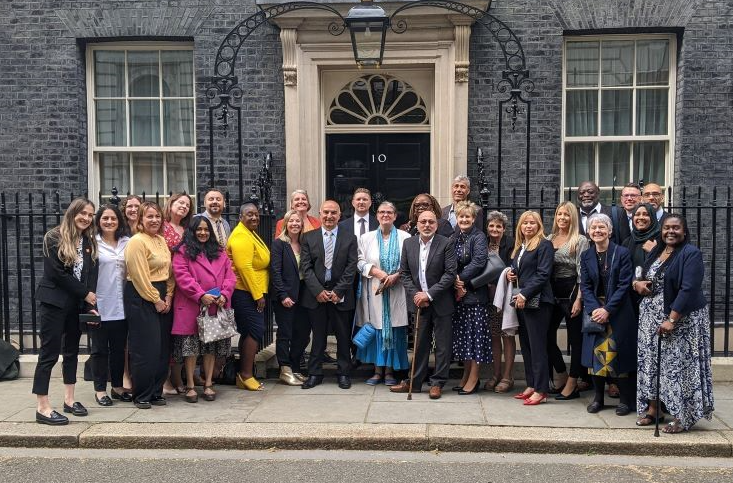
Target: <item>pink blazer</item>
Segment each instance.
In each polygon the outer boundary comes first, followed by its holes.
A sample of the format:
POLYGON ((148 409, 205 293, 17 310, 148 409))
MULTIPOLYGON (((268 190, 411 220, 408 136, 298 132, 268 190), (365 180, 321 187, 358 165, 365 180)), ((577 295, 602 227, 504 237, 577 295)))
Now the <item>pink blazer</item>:
MULTIPOLYGON (((218 286, 226 299, 226 307, 231 307, 231 299, 237 279, 232 269, 231 262, 225 252, 221 253, 218 259, 209 261, 202 252, 195 261, 191 260, 179 250, 173 254, 172 263, 172 268, 176 283, 176 287, 173 304, 173 335, 192 335, 198 332, 196 319, 200 309, 200 298, 207 291, 218 286)), ((213 305, 209 313, 215 313, 213 305)))

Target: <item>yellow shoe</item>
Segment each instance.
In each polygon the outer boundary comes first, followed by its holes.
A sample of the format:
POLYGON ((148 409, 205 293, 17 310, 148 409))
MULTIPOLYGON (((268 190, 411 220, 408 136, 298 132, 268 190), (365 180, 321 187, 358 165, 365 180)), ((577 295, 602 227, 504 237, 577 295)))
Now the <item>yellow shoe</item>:
POLYGON ((243 379, 241 375, 237 374, 236 386, 240 389, 245 389, 251 391, 260 391, 264 389, 264 385, 258 381, 253 377, 247 379, 243 379))

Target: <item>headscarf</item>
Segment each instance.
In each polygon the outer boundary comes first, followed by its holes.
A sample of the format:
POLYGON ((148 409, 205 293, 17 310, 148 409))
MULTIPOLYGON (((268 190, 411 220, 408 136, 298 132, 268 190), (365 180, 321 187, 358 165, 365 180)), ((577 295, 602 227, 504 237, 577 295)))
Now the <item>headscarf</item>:
MULTIPOLYGON (((379 248, 379 257, 381 269, 390 275, 398 271, 400 264, 399 238, 396 227, 392 226, 390 233, 389 239, 385 247, 382 241, 382 233, 381 228, 375 231, 379 248)), ((382 347, 383 351, 390 350, 393 345, 390 304, 390 289, 382 291, 382 329, 381 333, 382 339, 382 347)))
POLYGON ((659 237, 661 230, 661 228, 656 216, 656 212, 650 203, 641 203, 635 207, 632 213, 632 227, 631 236, 635 244, 645 243, 647 241, 659 237), (645 208, 650 218, 650 225, 645 231, 638 230, 633 222, 634 216, 641 207, 645 208))

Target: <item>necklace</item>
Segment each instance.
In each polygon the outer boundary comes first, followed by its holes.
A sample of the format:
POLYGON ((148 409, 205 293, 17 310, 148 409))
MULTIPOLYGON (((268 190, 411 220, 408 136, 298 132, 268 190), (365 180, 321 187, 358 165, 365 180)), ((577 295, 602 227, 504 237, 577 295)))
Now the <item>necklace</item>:
POLYGON ((674 250, 675 249, 671 247, 667 247, 666 249, 665 247, 664 254, 666 255, 670 255, 674 250))

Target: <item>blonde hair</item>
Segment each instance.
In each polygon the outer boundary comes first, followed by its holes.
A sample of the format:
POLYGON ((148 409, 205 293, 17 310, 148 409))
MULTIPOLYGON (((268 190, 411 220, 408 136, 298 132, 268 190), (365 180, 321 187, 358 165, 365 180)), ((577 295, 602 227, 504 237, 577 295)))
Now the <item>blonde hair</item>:
POLYGON ((79 232, 74 220, 77 215, 82 212, 85 207, 92 206, 92 212, 96 211, 94 203, 85 198, 76 198, 71 202, 62 219, 60 225, 50 230, 44 236, 43 253, 47 258, 49 255, 49 248, 54 245, 58 246, 57 256, 65 267, 73 266, 77 259, 77 248, 81 237, 85 237, 90 245, 92 261, 97 259, 96 226, 93 220, 88 227, 83 232, 79 232))
POLYGON ((163 221, 164 219, 162 210, 158 204, 154 202, 149 201, 145 201, 140 206, 137 224, 137 229, 136 233, 143 233, 144 231, 143 220, 145 213, 148 209, 154 209, 161 217, 161 221, 159 229, 157 234, 162 236, 164 227, 163 221))
POLYGON ((475 219, 478 212, 478 208, 476 204, 470 201, 465 200, 458 203, 455 208, 455 212, 456 216, 460 215, 461 213, 466 212, 473 218, 475 219))
POLYGON ((296 189, 291 193, 290 198, 290 206, 292 210, 292 208, 293 200, 296 195, 300 194, 305 196, 308 204, 308 211, 312 208, 309 196, 306 190, 302 189, 296 189))
POLYGON ((298 241, 299 241, 305 227, 305 223, 299 212, 295 210, 288 210, 283 217, 282 229, 281 233, 276 237, 281 241, 289 243, 292 241, 289 235, 287 230, 287 226, 290 220, 293 216, 297 216, 301 221, 301 231, 298 235, 298 241))
POLYGON ((522 214, 516 224, 515 235, 515 242, 511 257, 515 257, 519 252, 523 243, 523 236, 521 232, 521 226, 526 218, 534 218, 539 227, 538 231, 531 239, 524 243, 526 251, 534 251, 545 237, 543 222, 539 214, 535 211, 528 210, 523 213, 522 214))
POLYGON ((560 209, 564 209, 568 212, 570 219, 570 225, 568 231, 568 238, 567 243, 569 246, 569 253, 575 256, 580 239, 578 214, 576 206, 570 201, 564 201, 557 206, 553 220, 552 232, 551 233, 553 237, 558 235, 559 231, 559 228, 557 224, 557 215, 560 209))

